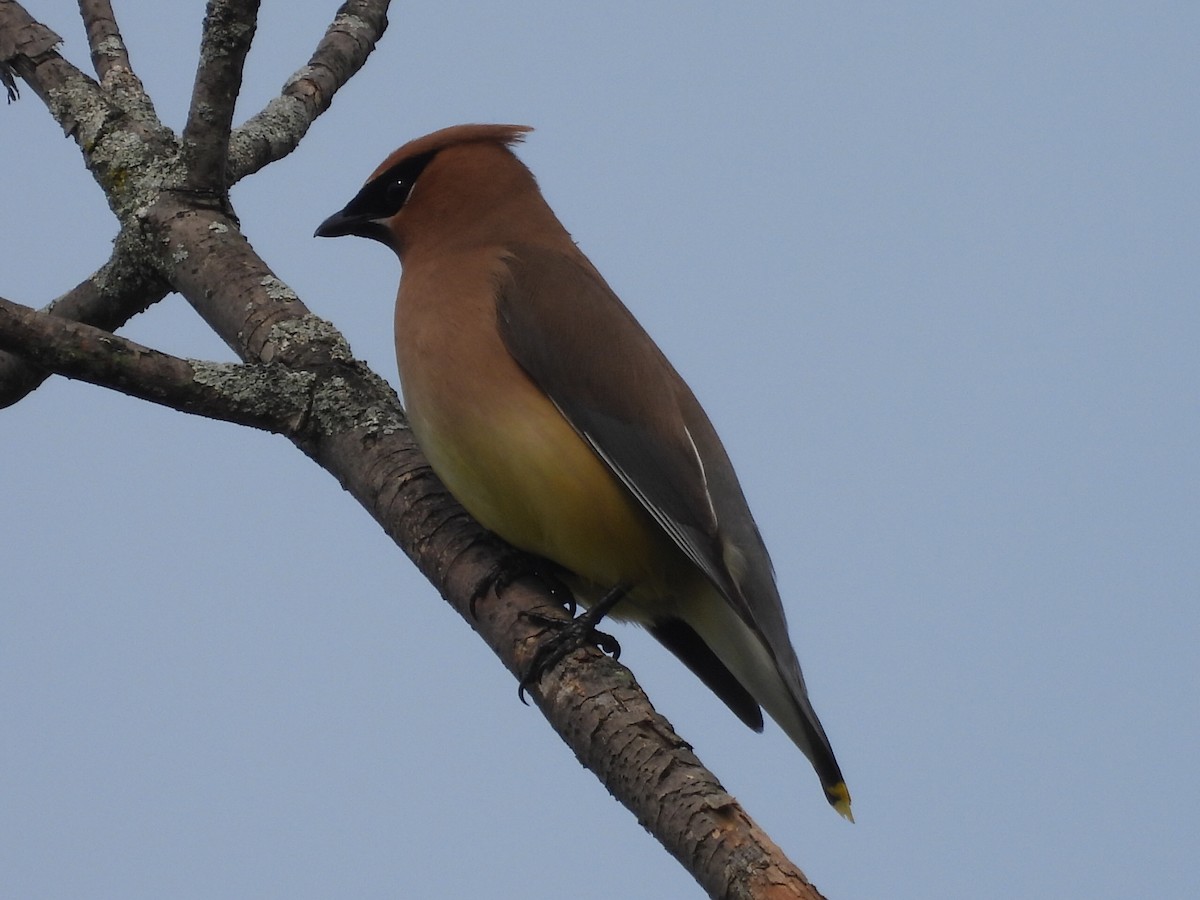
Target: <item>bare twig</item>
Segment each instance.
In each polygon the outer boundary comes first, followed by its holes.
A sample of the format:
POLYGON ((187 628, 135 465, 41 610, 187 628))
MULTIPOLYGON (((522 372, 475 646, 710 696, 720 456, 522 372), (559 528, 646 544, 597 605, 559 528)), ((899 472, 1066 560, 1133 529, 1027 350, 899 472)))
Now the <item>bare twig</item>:
POLYGON ((32 18, 19 3, 4 0, 0 5, 0 60, 25 81, 46 104, 66 134, 75 136, 79 119, 84 112, 101 118, 106 112, 97 84, 53 51, 62 40, 57 34, 32 18), (61 94, 68 91, 74 94, 70 103, 62 102, 61 94))
POLYGON ((54 51, 58 36, 32 18, 16 0, 1 0, 0 5, 0 60, 7 61, 44 103, 66 133, 74 139, 83 152, 85 163, 103 189, 111 208, 124 223, 148 200, 148 184, 160 185, 174 175, 170 172, 176 152, 172 135, 155 122, 149 123, 124 111, 102 87, 54 51))
POLYGON ((316 118, 328 109, 334 95, 363 65, 386 29, 389 0, 348 0, 339 10, 306 66, 294 73, 285 84, 280 96, 232 132, 229 153, 229 171, 231 184, 292 152, 316 118))
MULTIPOLYGON (((117 239, 112 256, 106 264, 70 291, 50 303, 42 311, 56 317, 83 322, 111 332, 123 325, 132 317, 162 299, 169 292, 169 286, 148 263, 149 253, 130 231, 123 230, 117 239)), ((28 359, 0 351, 0 408, 14 404, 39 386, 50 373, 30 363, 28 359)))
POLYGON ((191 190, 223 195, 228 186, 226 172, 228 145, 235 103, 241 86, 243 68, 255 31, 259 0, 209 0, 204 21, 199 60, 187 121, 182 134, 182 143, 187 171, 187 186, 191 190))
POLYGON ((102 82, 108 78, 114 69, 132 70, 127 50, 120 32, 109 0, 80 0, 79 4, 81 16, 86 29, 93 66, 98 77, 102 82))
MULTIPOLYGON (((113 37, 120 42, 107 0, 85 0, 81 5, 97 67, 107 73, 108 84, 103 88, 53 50, 60 40, 54 32, 34 20, 18 2, 0 1, 0 55, 34 90, 67 133, 75 138, 89 167, 117 216, 125 222, 108 263, 46 309, 54 315, 78 320, 112 330, 167 294, 169 287, 159 275, 155 255, 143 242, 134 214, 168 184, 181 179, 174 162, 178 150, 172 135, 154 117, 152 107, 133 71, 121 66, 129 60, 122 47, 114 51, 113 37), (121 95, 123 103, 116 103, 108 88, 121 95)), ((25 360, 0 352, 0 408, 16 402, 43 382, 46 374, 25 360)))
POLYGON ((162 129, 149 96, 135 72, 109 0, 79 0, 80 11, 87 32, 93 67, 102 86, 110 92, 119 106, 152 130, 162 129))
POLYGON ((315 374, 269 365, 248 366, 185 360, 140 345, 100 329, 30 309, 0 298, 0 346, 21 356, 42 368, 185 412, 284 434, 301 421, 308 406, 309 394, 315 374))
POLYGON ((51 50, 62 42, 61 38, 49 28, 33 19, 21 5, 11 0, 0 0, 0 60, 9 61, 19 56, 37 57, 51 50))
MULTIPOLYGON (((230 182, 235 181, 290 153, 316 118, 328 108, 336 91, 361 67, 386 29, 389 0, 350 0, 342 5, 307 65, 290 78, 280 96, 233 133, 230 152, 230 182)), ((19 4, 5 1, 0 7, 0 75, 9 70, 8 61, 23 57, 22 77, 28 78, 68 133, 77 134, 79 119, 105 124, 119 114, 90 80, 52 52, 60 39, 54 32, 32 19, 19 4), (58 98, 52 106, 48 96, 52 91, 58 98)), ((80 0, 96 70, 107 87, 122 94, 125 110, 134 111, 145 129, 154 133, 157 162, 143 163, 128 159, 105 161, 106 147, 98 142, 81 143, 90 168, 99 173, 117 170, 122 177, 103 184, 112 203, 115 188, 123 186, 127 195, 147 196, 133 189, 138 179, 126 177, 133 172, 165 180, 174 143, 155 117, 151 102, 133 71, 108 0, 80 0), (94 165, 91 157, 98 154, 102 160, 94 165)), ((112 331, 164 296, 169 288, 139 254, 134 262, 121 250, 129 241, 130 230, 123 228, 111 261, 46 309, 53 313, 112 331)), ((19 358, 0 352, 0 407, 15 403, 43 382, 47 374, 19 358)), ((136 199, 121 205, 124 212, 136 209, 140 204, 136 199)), ((15 83, 9 89, 10 101, 18 96, 15 83)))

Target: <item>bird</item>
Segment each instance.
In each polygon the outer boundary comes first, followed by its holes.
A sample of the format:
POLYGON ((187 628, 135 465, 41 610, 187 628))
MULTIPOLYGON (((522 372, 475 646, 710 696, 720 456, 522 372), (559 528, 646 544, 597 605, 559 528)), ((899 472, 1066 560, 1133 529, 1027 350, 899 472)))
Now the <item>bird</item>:
POLYGON ((583 606, 641 625, 671 651, 751 729, 763 731, 763 709, 809 759, 833 808, 852 822, 850 793, 810 699, 789 633, 771 561, 725 448, 690 388, 577 245, 542 195, 534 176, 513 150, 533 128, 506 124, 467 124, 444 128, 402 145, 379 165, 354 197, 316 229, 315 237, 359 236, 385 244, 399 257, 402 272, 395 307, 395 344, 403 401, 416 442, 452 495, 477 521, 515 547, 553 562, 583 606))

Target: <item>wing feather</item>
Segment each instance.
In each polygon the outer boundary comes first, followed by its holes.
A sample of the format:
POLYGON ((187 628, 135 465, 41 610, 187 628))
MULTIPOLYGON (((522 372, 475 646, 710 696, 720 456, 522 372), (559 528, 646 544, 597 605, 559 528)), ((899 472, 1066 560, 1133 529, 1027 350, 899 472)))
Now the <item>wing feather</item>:
POLYGON ((588 260, 537 246, 512 246, 507 262, 508 277, 498 291, 498 326, 507 349, 580 434, 683 551, 739 611, 740 615, 776 649, 768 634, 778 627, 789 652, 782 612, 774 587, 771 565, 724 449, 691 391, 588 260), (755 581, 758 595, 764 586, 755 571, 766 574, 766 596, 748 596, 743 583, 755 581), (730 566, 730 560, 744 560, 744 565, 730 566))

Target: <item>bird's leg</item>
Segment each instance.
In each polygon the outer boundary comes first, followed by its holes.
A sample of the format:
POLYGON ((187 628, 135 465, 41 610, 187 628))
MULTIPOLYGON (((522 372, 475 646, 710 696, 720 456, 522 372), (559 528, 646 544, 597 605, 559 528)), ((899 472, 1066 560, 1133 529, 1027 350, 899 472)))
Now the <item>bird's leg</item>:
POLYGON ((468 601, 468 607, 472 618, 477 618, 476 604, 494 589, 498 598, 511 584, 524 577, 531 576, 539 579, 554 597, 566 607, 570 615, 574 616, 577 609, 577 603, 572 592, 558 575, 559 569, 552 562, 522 553, 509 553, 500 559, 479 582, 468 601))
POLYGON ((620 645, 614 637, 595 628, 629 591, 629 584, 618 584, 611 589, 597 602, 580 615, 567 622, 532 612, 521 613, 524 617, 556 629, 555 633, 546 638, 539 646, 529 667, 519 686, 519 698, 525 703, 524 692, 572 652, 585 646, 595 646, 615 659, 620 657, 620 645))

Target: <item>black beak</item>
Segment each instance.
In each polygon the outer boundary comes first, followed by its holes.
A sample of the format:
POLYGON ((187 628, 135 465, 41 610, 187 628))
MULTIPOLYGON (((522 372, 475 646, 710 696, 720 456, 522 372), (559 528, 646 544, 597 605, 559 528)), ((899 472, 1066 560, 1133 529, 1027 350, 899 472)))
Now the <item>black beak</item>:
POLYGON ((314 233, 314 237, 335 237, 349 235, 359 235, 363 233, 365 227, 369 227, 372 223, 360 215, 349 213, 343 209, 325 219, 318 227, 314 233))

